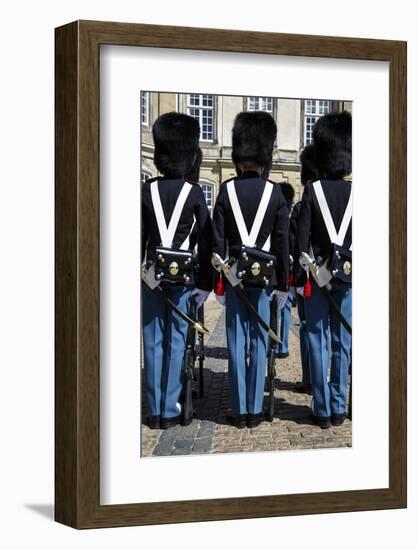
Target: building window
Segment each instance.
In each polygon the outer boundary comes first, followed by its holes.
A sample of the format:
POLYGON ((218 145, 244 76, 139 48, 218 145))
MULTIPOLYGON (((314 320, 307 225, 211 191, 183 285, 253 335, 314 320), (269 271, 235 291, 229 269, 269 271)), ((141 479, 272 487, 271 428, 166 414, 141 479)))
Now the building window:
POLYGON ((265 97, 249 96, 247 103, 247 111, 264 111, 273 114, 273 98, 269 97, 265 97))
POLYGON ((322 116, 330 112, 330 108, 331 104, 330 100, 315 100, 309 99, 304 101, 304 145, 310 144, 312 141, 313 128, 317 120, 322 116))
POLYGON ((149 92, 141 92, 141 123, 144 125, 149 126, 149 92))
POLYGON ((203 184, 205 183, 201 184, 201 185, 206 202, 206 203, 211 216, 212 213, 213 207, 213 185, 209 184, 203 184))
POLYGON ((142 169, 140 174, 141 180, 141 184, 143 184, 151 177, 151 173, 143 169, 142 169))
POLYGON ((214 96, 205 94, 187 94, 187 113, 199 121, 200 127, 200 141, 214 142, 214 96))

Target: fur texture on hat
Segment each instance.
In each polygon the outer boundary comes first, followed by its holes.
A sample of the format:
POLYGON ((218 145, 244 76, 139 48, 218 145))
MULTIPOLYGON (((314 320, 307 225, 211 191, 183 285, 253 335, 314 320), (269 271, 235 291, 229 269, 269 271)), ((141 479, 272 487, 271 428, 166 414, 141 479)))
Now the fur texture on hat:
POLYGON ((316 165, 316 153, 315 148, 313 144, 308 144, 310 145, 305 146, 300 155, 301 171, 301 182, 304 186, 307 182, 315 180, 318 178, 318 173, 316 165))
POLYGON ((281 182, 280 185, 284 198, 289 208, 292 204, 295 196, 295 191, 293 187, 290 183, 286 182, 281 182))
POLYGON ((170 177, 187 177, 195 171, 195 165, 198 159, 200 130, 198 121, 192 117, 184 114, 173 112, 161 115, 155 122, 152 128, 153 138, 155 147, 154 158, 155 167, 165 176, 170 177))
POLYGON ((265 112, 259 111, 251 111, 249 112, 242 112, 237 115, 234 122, 232 133, 232 159, 235 165, 241 162, 249 162, 261 166, 270 166, 272 159, 272 152, 277 133, 277 127, 275 122, 271 115, 265 112))
POLYGON ((337 179, 342 178, 350 174, 352 169, 352 118, 349 112, 345 111, 340 113, 331 113, 319 118, 314 127, 313 132, 313 141, 316 153, 316 164, 318 171, 319 177, 331 179, 337 179))

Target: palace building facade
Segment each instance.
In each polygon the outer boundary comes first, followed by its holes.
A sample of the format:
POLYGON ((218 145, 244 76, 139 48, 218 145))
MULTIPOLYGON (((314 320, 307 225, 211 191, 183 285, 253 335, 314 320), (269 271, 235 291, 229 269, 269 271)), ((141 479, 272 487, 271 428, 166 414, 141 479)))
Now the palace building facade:
POLYGON ((250 96, 221 96, 206 94, 185 94, 154 92, 141 92, 141 182, 158 174, 153 162, 153 152, 152 125, 158 116, 166 112, 177 111, 191 115, 199 121, 201 130, 200 145, 203 155, 203 159, 200 171, 200 180, 210 212, 213 210, 215 201, 221 182, 235 175, 235 170, 231 158, 232 127, 236 115, 243 110, 267 111, 274 117, 278 130, 270 178, 277 182, 286 181, 295 188, 295 201, 301 198, 300 170, 299 155, 303 147, 311 142, 313 126, 319 117, 329 112, 347 110, 352 111, 352 102, 315 99, 291 99, 250 96))

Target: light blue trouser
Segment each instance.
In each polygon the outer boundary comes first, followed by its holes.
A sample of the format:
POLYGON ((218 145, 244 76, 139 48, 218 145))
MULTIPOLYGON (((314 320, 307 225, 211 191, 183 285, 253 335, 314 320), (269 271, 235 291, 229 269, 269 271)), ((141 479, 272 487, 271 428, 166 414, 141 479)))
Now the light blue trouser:
MULTIPOLYGON (((313 400, 312 405, 313 413, 318 416, 329 416, 333 414, 341 414, 345 412, 351 345, 351 337, 331 309, 329 304, 313 280, 311 297, 304 299, 304 306, 307 330, 313 400), (327 341, 330 328, 330 335, 331 351, 330 380, 328 382, 329 350, 327 341)), ((352 290, 350 286, 340 283, 332 284, 331 295, 346 319, 351 325, 352 315, 352 290)))
POLYGON ((289 349, 288 342, 291 323, 291 317, 292 299, 293 299, 291 295, 289 295, 285 305, 280 313, 281 317, 280 336, 281 341, 278 345, 278 353, 288 353, 289 349))
MULTIPOLYGON (((142 315, 145 381, 149 415, 160 415, 165 418, 171 418, 180 414, 181 410, 178 404, 182 387, 182 369, 187 337, 188 324, 175 313, 144 285, 142 285, 142 315)), ((177 287, 163 289, 165 293, 183 312, 188 313, 189 309, 191 292, 190 287, 177 287)))
POLYGON ((302 382, 305 384, 310 384, 310 369, 308 347, 307 326, 305 318, 304 306, 304 302, 305 298, 297 293, 297 307, 300 324, 299 329, 299 334, 300 350, 302 370, 302 382))
MULTIPOLYGON (((232 413, 235 415, 249 413, 257 414, 262 412, 268 338, 267 333, 254 318, 232 287, 228 286, 226 290, 226 330, 229 359, 228 374, 232 413)), ((270 290, 258 288, 246 288, 244 291, 262 318, 269 324, 270 320, 270 303, 269 298, 270 290)))

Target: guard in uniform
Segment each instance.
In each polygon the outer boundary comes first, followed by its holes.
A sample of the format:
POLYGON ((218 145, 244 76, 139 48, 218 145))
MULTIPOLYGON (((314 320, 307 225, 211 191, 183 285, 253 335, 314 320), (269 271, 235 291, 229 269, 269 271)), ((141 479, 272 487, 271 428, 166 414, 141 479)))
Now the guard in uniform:
MULTIPOLYGON (((311 393, 310 365, 309 360, 307 330, 304 309, 304 295, 305 287, 298 283, 299 279, 305 280, 304 273, 300 270, 300 266, 296 267, 300 255, 297 246, 297 233, 298 221, 302 202, 298 201, 293 207, 290 220, 290 255, 294 259, 293 270, 290 277, 295 288, 297 288, 296 295, 297 309, 299 320, 299 338, 302 374, 302 380, 295 383, 295 391, 302 393, 311 393)), ((315 168, 315 151, 313 145, 307 145, 300 154, 301 172, 301 182, 302 186, 311 181, 312 182, 316 181, 318 175, 315 168)), ((310 289, 308 286, 308 294, 310 294, 310 289)))
MULTIPOLYGON (((198 121, 187 115, 172 112, 159 116, 152 128, 155 148, 154 163, 162 176, 145 181, 142 190, 142 259, 147 269, 152 270, 164 293, 180 310, 187 314, 189 309, 191 296, 195 298, 197 307, 204 302, 212 288, 212 275, 211 260, 212 234, 211 219, 201 187, 197 184, 201 154, 199 147, 200 130, 198 121), (192 254, 190 239, 191 231, 195 232, 197 243, 197 258, 192 254)), ((181 422, 181 408, 180 397, 183 384, 182 371, 188 324, 170 308, 144 283, 142 287, 142 314, 145 380, 149 414, 148 427, 166 429, 181 422)))
MULTIPOLYGON (((223 183, 217 198, 213 218, 213 252, 238 268, 237 275, 241 280, 241 288, 260 316, 268 325, 270 318, 270 299, 276 295, 279 308, 284 307, 288 294, 289 250, 288 237, 289 218, 287 205, 280 187, 265 177, 272 162, 272 153, 277 131, 273 118, 265 112, 242 112, 236 116, 232 132, 232 157, 238 176, 223 183)), ((231 401, 231 413, 228 417, 229 422, 239 428, 257 426, 263 419, 263 403, 268 337, 267 333, 234 288, 225 282, 226 327, 229 362, 228 378, 231 401)))
POLYGON ((352 204, 351 183, 344 178, 351 173, 351 116, 349 112, 327 114, 317 121, 313 131, 313 144, 318 177, 315 181, 306 183, 299 215, 297 240, 299 253, 308 254, 320 268, 321 277, 327 277, 326 293, 311 279, 311 297, 305 298, 304 303, 313 398, 312 403, 313 419, 323 428, 342 424, 345 418, 346 399, 351 343, 351 336, 344 327, 326 295, 328 293, 349 325, 351 324, 352 296, 351 274, 352 264, 351 256, 352 234, 352 204), (329 354, 331 352, 331 365, 330 380, 328 380, 329 354), (329 330, 332 350, 328 349, 329 330))

